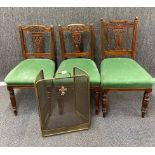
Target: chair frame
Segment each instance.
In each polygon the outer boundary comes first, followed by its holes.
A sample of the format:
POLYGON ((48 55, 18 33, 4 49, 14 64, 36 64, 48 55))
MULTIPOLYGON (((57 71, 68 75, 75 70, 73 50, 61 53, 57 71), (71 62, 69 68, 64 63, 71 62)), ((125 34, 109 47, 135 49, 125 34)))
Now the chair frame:
MULTIPOLYGON (((100 20, 100 26, 101 30, 100 35, 101 47, 101 51, 103 62, 106 55, 107 56, 128 56, 133 59, 134 59, 135 55, 136 40, 138 24, 138 17, 135 17, 134 21, 132 22, 131 22, 127 20, 112 20, 106 23, 106 21, 105 23, 102 17, 100 20), (104 28, 107 28, 108 30, 108 38, 110 34, 109 30, 111 29, 114 30, 122 30, 126 28, 127 30, 126 43, 128 43, 128 37, 129 33, 128 32, 129 28, 133 28, 133 32, 131 44, 131 48, 130 50, 126 48, 127 49, 121 49, 116 47, 120 47, 120 45, 121 41, 119 40, 121 36, 116 37, 114 38, 115 46, 114 50, 109 50, 111 49, 105 50, 104 47, 104 28)), ((106 89, 108 88, 102 88, 102 107, 103 117, 105 117, 107 112, 107 96, 110 90, 111 91, 144 91, 144 94, 142 102, 141 112, 141 116, 144 117, 147 111, 148 106, 149 102, 150 94, 152 91, 151 87, 150 89, 146 88, 112 88, 106 89)), ((108 46, 110 44, 108 39, 108 46)))
MULTIPOLYGON (((50 59, 55 60, 55 56, 54 39, 54 30, 53 26, 37 25, 30 25, 26 26, 19 26, 19 33, 21 46, 22 52, 22 56, 23 60, 30 58, 46 58, 50 59), (51 42, 50 43, 51 47, 49 52, 42 52, 41 49, 42 34, 44 33, 46 32, 50 33, 51 42), (32 33, 32 36, 33 44, 35 48, 35 52, 27 52, 25 42, 24 36, 24 32, 28 32, 32 33)), ((17 89, 34 88, 34 85, 7 85, 7 88, 9 92, 10 96, 11 103, 14 114, 17 115, 17 109, 15 95, 14 93, 14 89, 17 89)))
MULTIPOLYGON (((93 24, 70 24, 63 26, 59 25, 59 35, 60 39, 61 55, 62 61, 68 58, 74 57, 72 58, 79 57, 84 57, 88 58, 93 59, 94 55, 94 31, 93 24), (89 42, 90 50, 88 51, 80 51, 81 37, 81 33, 83 33, 84 32, 88 32, 90 34, 89 38, 89 42), (74 51, 70 52, 72 53, 67 53, 65 50, 64 33, 64 32, 68 32, 71 33, 71 37, 74 45, 74 51)), ((97 87, 90 87, 90 88, 95 94, 94 104, 96 116, 99 112, 99 100, 100 90, 100 86, 95 86, 97 87)))

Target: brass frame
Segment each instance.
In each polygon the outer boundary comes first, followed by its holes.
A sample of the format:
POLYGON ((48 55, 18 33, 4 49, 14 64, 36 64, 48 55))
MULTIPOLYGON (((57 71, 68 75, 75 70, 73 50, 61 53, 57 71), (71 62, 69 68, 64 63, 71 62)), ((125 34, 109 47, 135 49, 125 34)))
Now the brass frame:
POLYGON ((89 91, 90 89, 89 78, 87 74, 87 73, 82 70, 84 73, 86 74, 80 75, 75 75, 75 68, 79 69, 80 70, 78 67, 74 67, 73 70, 74 75, 69 77, 65 77, 65 78, 69 78, 80 77, 85 76, 87 78, 88 90, 88 103, 89 115, 89 119, 88 123, 83 123, 78 125, 65 127, 53 129, 49 129, 45 130, 42 128, 43 126, 40 112, 39 103, 38 93, 37 88, 37 84, 42 81, 54 80, 65 79, 63 78, 56 78, 44 79, 44 77, 43 70, 40 71, 36 79, 38 80, 35 81, 34 88, 35 86, 36 101, 38 109, 39 115, 40 125, 43 138, 44 137, 55 135, 68 133, 73 132, 84 130, 88 130, 90 128, 91 120, 90 103, 90 91, 89 91))

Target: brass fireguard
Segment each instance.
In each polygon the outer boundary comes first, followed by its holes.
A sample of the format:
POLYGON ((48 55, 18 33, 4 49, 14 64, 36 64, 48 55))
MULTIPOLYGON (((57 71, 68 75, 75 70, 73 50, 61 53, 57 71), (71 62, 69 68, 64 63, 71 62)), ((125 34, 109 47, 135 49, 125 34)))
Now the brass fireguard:
POLYGON ((40 71, 40 72, 37 77, 35 83, 35 88, 37 104, 40 120, 40 124, 41 128, 42 136, 47 136, 65 133, 82 130, 89 129, 90 125, 90 104, 89 83, 89 79, 87 74, 83 71, 78 68, 75 67, 73 70, 73 77, 72 75, 67 73, 66 77, 60 78, 44 79, 43 71, 40 71))

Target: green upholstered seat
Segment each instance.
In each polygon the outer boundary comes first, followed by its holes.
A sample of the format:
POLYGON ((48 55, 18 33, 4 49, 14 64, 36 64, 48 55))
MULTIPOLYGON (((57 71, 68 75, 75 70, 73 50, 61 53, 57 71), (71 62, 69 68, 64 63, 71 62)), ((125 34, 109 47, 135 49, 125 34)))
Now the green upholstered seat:
MULTIPOLYGON (((66 71, 72 74, 70 75, 73 75, 73 68, 76 67, 84 71, 88 74, 89 78, 90 84, 92 87, 99 86, 100 84, 100 75, 96 65, 91 59, 83 58, 72 58, 70 59, 69 59, 62 61, 56 73, 64 71, 66 71)), ((70 76, 67 74, 56 74, 56 78, 70 76)))
POLYGON ((101 63, 100 69, 101 73, 101 86, 106 89, 107 88, 152 88, 153 82, 153 78, 135 61, 131 59, 127 58, 106 58, 108 59, 104 59, 101 63))
POLYGON ((15 85, 19 86, 22 85, 26 86, 29 85, 33 85, 36 78, 36 77, 41 69, 44 73, 44 77, 45 79, 52 78, 54 75, 55 69, 55 65, 54 61, 53 61, 49 59, 26 59, 21 62, 13 69, 12 69, 6 77, 4 81, 8 84, 6 85, 15 85))

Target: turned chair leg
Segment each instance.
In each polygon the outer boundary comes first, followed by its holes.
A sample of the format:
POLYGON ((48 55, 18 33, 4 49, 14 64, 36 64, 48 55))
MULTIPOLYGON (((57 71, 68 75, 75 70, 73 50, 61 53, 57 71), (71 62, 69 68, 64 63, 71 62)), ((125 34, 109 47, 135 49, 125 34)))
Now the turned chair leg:
POLYGON ((150 99, 150 95, 151 91, 145 91, 144 94, 142 103, 141 114, 141 115, 143 119, 147 111, 148 106, 150 99))
POLYGON ((99 96, 100 92, 98 88, 96 88, 95 91, 95 102, 94 100, 95 106, 95 112, 97 116, 99 112, 99 96))
POLYGON ((10 96, 11 103, 13 110, 14 114, 17 115, 17 112, 16 101, 14 93, 13 87, 8 86, 7 88, 9 92, 10 96))
POLYGON ((103 116, 104 118, 107 112, 107 97, 108 91, 104 90, 103 89, 102 96, 102 108, 103 116))

